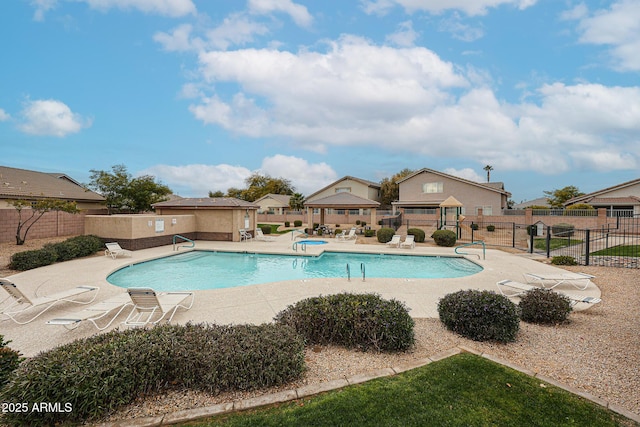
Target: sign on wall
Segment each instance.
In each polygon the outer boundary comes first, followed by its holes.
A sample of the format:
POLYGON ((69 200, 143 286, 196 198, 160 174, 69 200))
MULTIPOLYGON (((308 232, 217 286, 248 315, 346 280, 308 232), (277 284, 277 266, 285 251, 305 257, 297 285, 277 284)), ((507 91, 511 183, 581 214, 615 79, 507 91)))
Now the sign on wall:
POLYGON ((164 220, 162 219, 156 219, 155 224, 155 230, 157 233, 164 232, 164 220))

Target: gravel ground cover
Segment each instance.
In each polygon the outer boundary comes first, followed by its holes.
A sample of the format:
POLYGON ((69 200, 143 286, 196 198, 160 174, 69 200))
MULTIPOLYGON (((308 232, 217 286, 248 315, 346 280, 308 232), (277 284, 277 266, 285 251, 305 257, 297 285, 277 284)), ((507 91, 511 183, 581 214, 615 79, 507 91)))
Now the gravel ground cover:
MULTIPOLYGON (((584 272, 596 276, 595 282, 601 290, 603 302, 592 308, 571 314, 569 323, 556 326, 538 326, 522 322, 516 342, 507 344, 481 343, 462 338, 446 330, 437 319, 415 319, 416 347, 409 352, 398 354, 364 353, 331 346, 317 346, 306 350, 307 373, 300 381, 281 388, 214 395, 192 391, 176 390, 158 395, 144 397, 102 421, 114 421, 162 414, 258 396, 283 390, 347 377, 383 368, 400 365, 424 358, 458 346, 466 346, 521 366, 603 399, 634 413, 640 414, 640 335, 637 330, 640 323, 640 275, 637 269, 581 266, 564 268, 571 271, 584 272)), ((38 248, 47 242, 66 240, 60 238, 28 241, 26 246, 18 247, 11 243, 0 243, 0 277, 14 273, 6 265, 12 252, 38 248)))

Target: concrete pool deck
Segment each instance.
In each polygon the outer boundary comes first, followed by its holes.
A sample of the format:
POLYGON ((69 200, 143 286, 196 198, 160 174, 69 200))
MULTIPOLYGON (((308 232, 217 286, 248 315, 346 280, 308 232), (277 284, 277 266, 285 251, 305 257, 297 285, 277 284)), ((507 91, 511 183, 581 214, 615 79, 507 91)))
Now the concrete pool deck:
MULTIPOLYGON (((468 247, 461 250, 467 258, 483 267, 483 271, 467 277, 444 279, 398 279, 368 278, 364 281, 354 273, 350 281, 345 278, 294 280, 231 288, 195 291, 195 305, 188 311, 177 311, 172 323, 203 322, 222 324, 258 324, 272 321, 274 316, 289 305, 308 297, 345 292, 374 292, 388 299, 394 298, 405 303, 413 318, 438 318, 437 303, 444 295, 463 289, 497 290, 496 282, 506 279, 524 281, 523 273, 557 273, 565 270, 533 260, 526 254, 513 254, 491 249, 486 250, 486 259, 482 259, 482 248, 468 247)), ((171 245, 132 252, 132 257, 117 257, 97 256, 70 261, 19 273, 9 277, 27 296, 42 296, 82 285, 94 285, 101 288, 94 304, 125 291, 105 281, 109 274, 123 266, 176 253, 171 245)), ((97 330, 91 323, 84 322, 75 329, 68 330, 61 326, 45 325, 47 320, 68 315, 87 306, 64 303, 55 306, 33 322, 21 326, 4 317, 0 321, 0 333, 11 342, 10 347, 29 357, 53 347, 95 334, 97 330)), ((452 248, 417 246, 413 249, 393 248, 378 244, 355 244, 355 241, 339 242, 334 239, 325 239, 329 243, 324 245, 307 245, 305 255, 317 255, 324 251, 343 251, 373 253, 386 253, 440 256, 457 256, 452 248)), ((238 251, 295 255, 290 234, 284 234, 267 241, 229 242, 197 241, 195 249, 203 250, 238 251)), ((574 295, 600 297, 600 289, 591 282, 586 290, 580 291, 568 284, 554 289, 574 295)), ((108 330, 116 329, 126 318, 128 311, 124 311, 108 330)), ((573 310, 586 309, 589 305, 580 303, 573 310)), ((303 254, 300 244, 297 253, 303 254)), ((7 300, 0 307, 6 306, 7 300)))

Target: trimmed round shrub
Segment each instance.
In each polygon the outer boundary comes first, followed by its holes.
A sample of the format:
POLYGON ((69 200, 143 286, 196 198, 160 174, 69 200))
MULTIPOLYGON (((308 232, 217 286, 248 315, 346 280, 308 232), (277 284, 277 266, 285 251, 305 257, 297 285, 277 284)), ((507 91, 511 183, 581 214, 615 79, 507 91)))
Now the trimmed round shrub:
POLYGON ((58 256, 56 251, 51 247, 45 247, 41 249, 25 251, 13 254, 10 259, 9 269, 10 268, 14 270, 24 271, 52 264, 56 261, 58 256))
POLYGON ((439 246, 450 247, 454 246, 457 240, 456 233, 450 230, 436 230, 431 236, 435 242, 439 246))
POLYGON ((380 229, 379 229, 376 234, 378 242, 382 243, 386 243, 390 241, 395 233, 395 230, 391 228, 384 227, 380 229))
POLYGON ((11 375, 19 366, 23 359, 20 353, 8 347, 8 344, 12 341, 4 341, 4 336, 0 334, 0 390, 8 382, 11 375))
POLYGON ((487 229, 488 232, 494 232, 495 230, 495 226, 493 225, 487 225, 486 229, 487 229))
POLYGON ((410 228, 406 231, 408 235, 413 235, 414 237, 414 241, 417 243, 421 243, 425 241, 425 233, 422 229, 414 228, 410 228))
POLYGON ((284 223, 284 227, 287 228, 291 227, 290 226, 290 222, 289 221, 285 221, 284 223))
POLYGON ((164 391, 171 388, 191 388, 215 393, 228 390, 245 390, 280 385, 298 378, 304 370, 304 341, 292 328, 274 324, 226 326, 189 324, 157 326, 151 329, 132 329, 124 331, 115 331, 75 341, 40 354, 20 365, 4 389, 0 390, 0 402, 26 402, 30 407, 41 402, 62 402, 70 407, 72 411, 48 412, 6 413, 2 421, 11 425, 38 426, 93 420, 104 416, 144 394, 164 391))
POLYGON ((551 260, 551 264, 557 265, 572 266, 578 265, 578 264, 574 257, 570 256, 553 256, 551 260))
POLYGON ((364 230, 364 236, 367 237, 372 237, 376 235, 376 231, 372 229, 366 229, 368 230, 364 230))
POLYGON ((272 227, 268 225, 260 227, 264 235, 265 234, 271 234, 272 230, 272 227))
POLYGON ((575 230, 575 226, 570 224, 564 223, 558 223, 560 224, 556 224, 551 227, 552 233, 554 236, 561 237, 570 237, 574 235, 575 230))
POLYGON ((515 341, 519 328, 519 311, 517 306, 505 296, 491 291, 467 290, 463 290, 446 295, 438 302, 438 311, 440 319, 449 330, 476 341, 493 341, 505 343, 515 341))
POLYGON ((301 227, 302 225, 302 220, 294 220, 294 227, 301 227))
POLYGON ((520 316, 523 321, 531 323, 544 324, 550 325, 565 322, 572 310, 570 299, 566 296, 548 289, 541 288, 537 288, 526 292, 521 298, 518 305, 521 312, 520 316))
POLYGON ((386 300, 375 294, 358 294, 342 293, 333 295, 308 298, 288 307, 276 315, 274 319, 277 323, 290 326, 303 336, 307 344, 334 344, 365 351, 371 349, 378 351, 405 351, 414 345, 414 322, 408 313, 408 309, 403 303, 396 300, 386 300))
POLYGON ((475 231, 477 231, 479 228, 479 224, 475 223, 472 223, 470 226, 471 229, 475 231))

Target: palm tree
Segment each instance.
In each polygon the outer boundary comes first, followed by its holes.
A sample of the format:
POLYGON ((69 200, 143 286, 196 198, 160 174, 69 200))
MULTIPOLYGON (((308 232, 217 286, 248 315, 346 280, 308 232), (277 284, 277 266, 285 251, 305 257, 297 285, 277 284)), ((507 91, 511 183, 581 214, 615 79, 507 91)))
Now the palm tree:
POLYGON ((490 182, 490 170, 491 172, 494 168, 490 165, 486 165, 483 169, 487 172, 487 182, 490 182))

